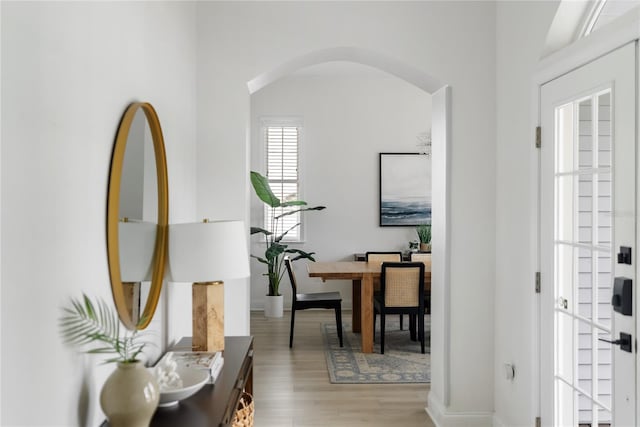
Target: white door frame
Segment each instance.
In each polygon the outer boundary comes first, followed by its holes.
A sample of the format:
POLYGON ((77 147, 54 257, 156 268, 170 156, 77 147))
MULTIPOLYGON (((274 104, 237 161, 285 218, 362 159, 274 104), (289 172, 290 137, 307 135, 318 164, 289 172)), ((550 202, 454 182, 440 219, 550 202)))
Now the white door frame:
MULTIPOLYGON (((371 50, 351 46, 322 49, 297 57, 257 76, 247 82, 248 93, 252 94, 264 87, 298 69, 317 64, 333 61, 349 61, 380 69, 401 79, 432 95, 432 148, 433 204, 432 219, 440 225, 433 230, 432 276, 431 365, 432 369, 430 389, 426 409, 437 425, 444 424, 446 418, 457 417, 449 413, 450 393, 451 353, 450 331, 451 327, 450 293, 451 247, 451 212, 450 205, 451 183, 451 146, 452 88, 446 83, 411 65, 371 50)), ((484 425, 489 416, 487 412, 477 415, 484 425)), ((470 418, 476 418, 475 414, 470 418)))
MULTIPOLYGON (((531 181, 531 196, 532 216, 530 220, 533 247, 531 265, 531 277, 540 270, 540 235, 541 231, 540 220, 540 151, 534 147, 535 139, 534 128, 541 125, 541 106, 540 99, 541 87, 546 83, 586 64, 630 42, 640 39, 640 9, 634 9, 618 20, 616 26, 607 26, 585 38, 580 39, 571 45, 544 58, 538 63, 538 70, 534 77, 532 92, 533 107, 532 111, 531 168, 532 172, 531 181)), ((540 298, 534 298, 533 302, 535 317, 533 324, 533 347, 537 349, 537 359, 533 362, 534 376, 540 380, 532 385, 532 390, 535 401, 533 406, 539 416, 541 411, 540 381, 541 377, 540 363, 541 359, 540 298)), ((640 316, 636 316, 636 331, 640 331, 640 316)), ((636 369, 636 384, 640 384, 640 369, 636 369)), ((636 366, 640 366, 640 359, 636 351, 636 366)), ((636 419, 640 419, 640 404, 637 409, 636 419)), ((640 307, 637 302, 640 298, 636 291, 636 307, 640 307)), ((640 117, 636 114, 636 119, 640 124, 640 117)), ((540 285, 545 287, 545 282, 540 285)))

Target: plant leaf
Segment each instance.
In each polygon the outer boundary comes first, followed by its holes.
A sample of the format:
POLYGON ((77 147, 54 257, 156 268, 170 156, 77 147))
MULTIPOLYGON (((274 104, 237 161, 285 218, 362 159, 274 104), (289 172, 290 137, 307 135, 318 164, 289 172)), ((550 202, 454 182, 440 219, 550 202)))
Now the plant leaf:
POLYGON ((281 202, 281 207, 300 206, 307 205, 307 202, 300 200, 295 200, 293 201, 286 201, 282 203, 281 202))
POLYGON ((298 212, 312 211, 317 210, 322 210, 327 208, 324 206, 315 206, 317 207, 302 208, 284 212, 281 214, 275 217, 275 219, 279 219, 286 216, 294 214, 298 212))
POLYGON ((84 305, 86 312, 87 317, 93 320, 95 320, 95 310, 93 305, 91 301, 86 294, 83 294, 84 305))
POLYGON ((298 223, 294 225, 280 235, 275 238, 275 242, 279 242, 283 239, 286 234, 300 225, 302 223, 298 223))
POLYGON ((268 179, 257 172, 251 170, 250 176, 252 185, 254 189, 256 194, 262 201, 268 205, 273 208, 281 206, 281 202, 279 198, 273 193, 269 185, 268 179))
POLYGON ((281 254, 285 252, 287 245, 283 245, 278 243, 273 243, 265 252, 265 257, 267 261, 275 261, 281 254))
POLYGON ((132 361, 146 345, 135 341, 137 330, 126 334, 124 338, 120 338, 120 323, 114 310, 104 301, 100 300, 95 303, 84 293, 82 299, 71 299, 71 307, 64 307, 62 310, 64 314, 59 320, 58 325, 65 344, 80 347, 93 343, 98 344, 92 348, 83 350, 88 353, 97 354, 117 353, 118 357, 106 361, 132 361))
POLYGON ((315 262, 315 260, 312 256, 316 253, 314 252, 306 252, 302 250, 291 248, 293 249, 288 249, 285 251, 286 253, 297 254, 297 256, 290 259, 293 261, 300 259, 308 259, 315 262))
POLYGON ((273 233, 265 229, 258 227, 251 227, 250 232, 251 235, 259 233, 261 233, 268 236, 268 235, 272 235, 273 233))
POLYGON ((265 264, 269 264, 269 262, 265 259, 261 257, 253 255, 251 255, 251 257, 256 259, 260 262, 265 264))

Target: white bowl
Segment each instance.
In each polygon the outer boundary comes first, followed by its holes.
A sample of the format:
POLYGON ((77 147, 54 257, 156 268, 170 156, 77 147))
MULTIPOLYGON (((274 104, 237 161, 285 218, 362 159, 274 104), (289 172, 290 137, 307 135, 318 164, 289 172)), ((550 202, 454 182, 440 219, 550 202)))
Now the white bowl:
POLYGON ((164 407, 177 405, 179 401, 187 398, 199 391, 208 381, 210 376, 209 371, 205 369, 195 369, 181 366, 177 366, 176 372, 182 380, 183 386, 179 388, 176 388, 160 390, 160 398, 158 406, 160 407, 164 407))

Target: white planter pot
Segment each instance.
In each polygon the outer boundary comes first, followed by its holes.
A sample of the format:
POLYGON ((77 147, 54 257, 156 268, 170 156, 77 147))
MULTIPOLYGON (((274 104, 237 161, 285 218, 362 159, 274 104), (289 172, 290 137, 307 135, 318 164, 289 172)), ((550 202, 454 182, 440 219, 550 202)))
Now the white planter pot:
POLYGON ((283 317, 283 295, 275 296, 270 296, 266 295, 264 303, 264 309, 265 317, 272 317, 276 318, 283 317))

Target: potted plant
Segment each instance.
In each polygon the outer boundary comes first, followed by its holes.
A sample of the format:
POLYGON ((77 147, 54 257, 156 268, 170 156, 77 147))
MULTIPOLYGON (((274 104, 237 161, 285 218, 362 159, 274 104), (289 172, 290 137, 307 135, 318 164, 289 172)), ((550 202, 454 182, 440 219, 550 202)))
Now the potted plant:
POLYGON ((65 343, 80 348, 91 354, 116 354, 104 362, 117 362, 117 368, 108 378, 101 389, 100 404, 108 419, 110 426, 117 427, 140 426, 148 426, 158 404, 160 395, 157 381, 138 358, 146 344, 139 341, 140 335, 138 330, 127 332, 121 338, 120 329, 120 322, 114 310, 102 300, 95 304, 84 294, 82 300, 71 299, 71 307, 63 307, 64 313, 59 322, 59 327, 65 343), (95 344, 92 348, 86 349, 89 344, 95 344))
POLYGON ((283 242, 283 238, 291 231, 300 226, 299 222, 285 230, 281 230, 280 221, 283 217, 306 211, 323 210, 325 206, 308 207, 306 202, 301 200, 292 200, 282 201, 272 192, 267 178, 257 172, 252 171, 250 175, 252 185, 258 198, 270 207, 272 213, 270 231, 259 227, 251 227, 251 234, 262 234, 264 239, 265 251, 263 256, 250 255, 267 266, 267 271, 264 275, 268 277, 268 292, 265 301, 265 316, 270 317, 282 317, 283 307, 283 298, 279 291, 280 282, 285 273, 284 257, 289 254, 291 260, 306 259, 314 261, 314 252, 307 252, 300 249, 291 248, 283 242), (277 215, 278 208, 293 208, 285 210, 277 215))
POLYGON ((420 251, 425 252, 431 252, 431 224, 421 224, 416 227, 416 231, 420 242, 420 251))

